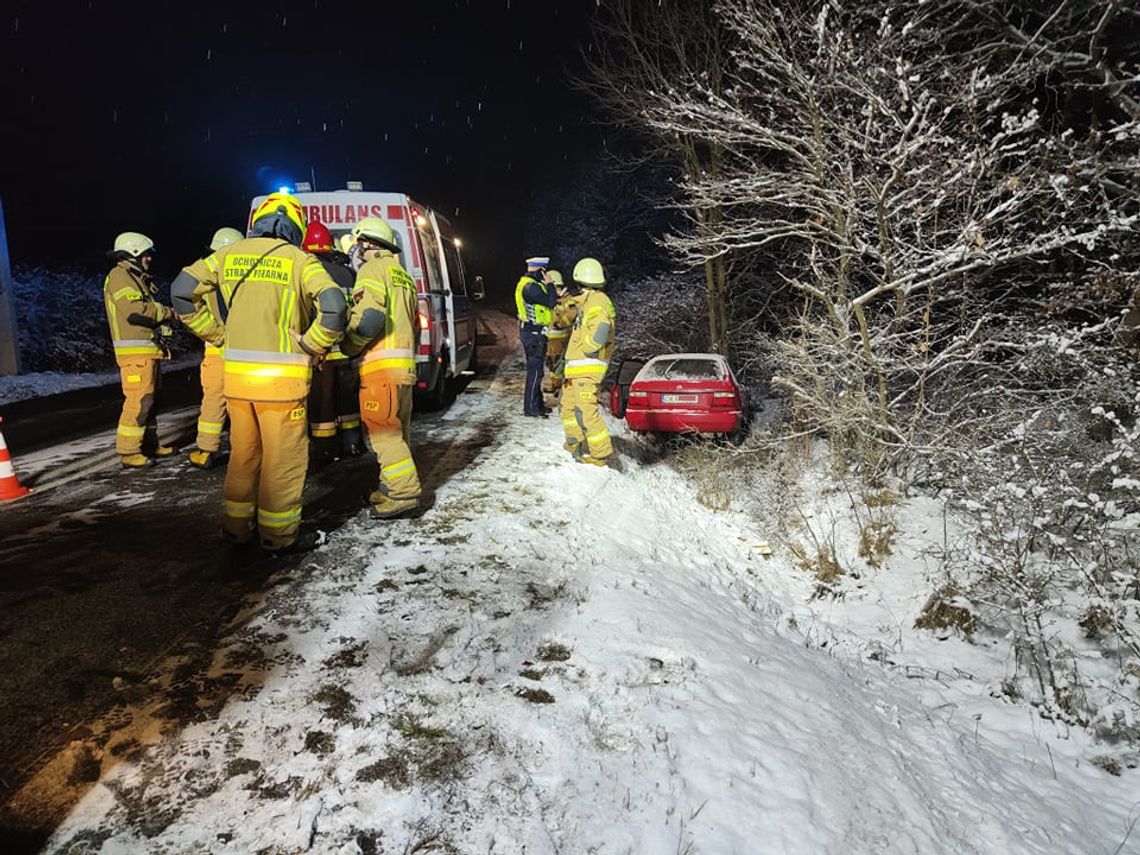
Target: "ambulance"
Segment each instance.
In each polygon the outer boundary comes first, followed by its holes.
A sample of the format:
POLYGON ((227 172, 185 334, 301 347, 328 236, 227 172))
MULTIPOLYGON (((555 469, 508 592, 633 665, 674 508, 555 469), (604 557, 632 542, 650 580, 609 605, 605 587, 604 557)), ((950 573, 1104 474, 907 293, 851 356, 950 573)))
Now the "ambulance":
MULTIPOLYGON (((358 183, 350 181, 348 189, 331 191, 311 191, 299 183, 293 194, 304 207, 307 222, 319 221, 329 228, 335 240, 365 217, 382 217, 392 226, 401 250, 398 260, 415 280, 418 294, 416 323, 419 331, 417 354, 417 393, 422 401, 438 405, 445 404, 453 379, 474 368, 476 330, 473 301, 468 293, 467 278, 461 252, 462 243, 447 218, 403 193, 364 191, 358 183)), ((251 201, 250 216, 266 197, 262 194, 251 201)))

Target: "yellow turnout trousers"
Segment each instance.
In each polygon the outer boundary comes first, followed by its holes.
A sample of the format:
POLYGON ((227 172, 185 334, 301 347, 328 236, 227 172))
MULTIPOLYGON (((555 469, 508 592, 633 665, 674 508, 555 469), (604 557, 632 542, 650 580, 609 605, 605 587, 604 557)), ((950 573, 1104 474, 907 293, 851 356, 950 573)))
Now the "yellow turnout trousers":
POLYGON ((563 382, 564 356, 567 345, 567 338, 548 337, 546 359, 547 374, 543 382, 543 390, 548 393, 556 394, 560 391, 563 382))
POLYGON ((116 432, 116 452, 123 456, 141 453, 144 449, 151 453, 158 447, 155 406, 156 395, 161 385, 160 363, 158 359, 139 358, 135 359, 121 359, 119 363, 124 400, 116 432))
POLYGON ((224 364, 220 349, 207 345, 205 354, 200 367, 200 381, 202 389, 202 400, 197 425, 196 447, 202 451, 217 452, 220 448, 220 439, 227 412, 226 400, 224 396, 224 364))
POLYGON ((249 539, 256 523, 262 548, 274 550, 288 547, 295 540, 301 520, 303 491, 309 454, 305 401, 278 403, 228 399, 231 452, 224 485, 225 511, 223 530, 236 541, 244 542, 249 539))
POLYGON ((565 380, 561 397, 561 414, 566 440, 566 446, 577 459, 586 455, 601 460, 608 458, 613 452, 610 436, 600 412, 597 400, 599 384, 596 380, 580 378, 565 380))
POLYGON ((395 385, 380 382, 366 374, 361 377, 360 396, 361 416, 373 450, 378 457, 380 490, 393 499, 415 498, 420 496, 421 487, 410 446, 410 438, 413 388, 409 385, 395 385))

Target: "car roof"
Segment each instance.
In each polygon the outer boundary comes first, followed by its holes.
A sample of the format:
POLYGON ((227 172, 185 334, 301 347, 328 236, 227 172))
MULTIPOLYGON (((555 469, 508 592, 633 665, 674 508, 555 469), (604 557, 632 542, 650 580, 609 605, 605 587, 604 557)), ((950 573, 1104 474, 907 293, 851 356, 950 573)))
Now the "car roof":
POLYGON ((691 359, 703 359, 719 361, 727 361, 723 355, 715 353, 706 353, 684 352, 682 353, 672 353, 659 355, 651 358, 648 362, 654 362, 664 360, 691 359))

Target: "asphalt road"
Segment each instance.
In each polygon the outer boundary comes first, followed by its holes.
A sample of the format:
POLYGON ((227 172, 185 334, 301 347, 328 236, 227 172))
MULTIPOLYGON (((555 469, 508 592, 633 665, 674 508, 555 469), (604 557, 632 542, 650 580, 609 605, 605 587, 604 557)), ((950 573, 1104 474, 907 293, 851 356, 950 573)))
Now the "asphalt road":
MULTIPOLYGON (((203 473, 190 467, 182 456, 149 470, 127 472, 112 466, 0 507, 0 849, 6 853, 38 851, 59 818, 59 805, 39 811, 13 807, 13 795, 58 752, 92 735, 88 724, 114 714, 156 681, 156 669, 173 658, 182 660, 187 674, 209 661, 216 638, 249 596, 256 596, 274 575, 293 571, 301 558, 264 558, 256 548, 235 548, 218 537, 223 469, 203 473)), ((113 427, 118 411, 118 393, 104 389, 47 399, 15 413, 7 407, 5 431, 14 430, 17 468, 21 449, 68 441, 113 427)), ((305 495, 305 523, 331 532, 362 511, 364 494, 375 484, 375 460, 371 455, 310 470, 305 495)), ((492 374, 516 346, 502 315, 479 320, 479 374, 492 374)), ((416 413, 412 440, 417 457, 447 454, 446 431, 440 431, 441 413, 416 413)), ((189 716, 202 701, 189 682, 171 702, 184 705, 189 716)), ((449 476, 449 467, 433 467, 424 478, 427 498, 449 476)), ((193 401, 193 377, 174 382, 176 400, 193 401)), ((456 392, 477 393, 479 382, 456 392)), ((82 776, 85 770, 78 764, 70 774, 82 776)))

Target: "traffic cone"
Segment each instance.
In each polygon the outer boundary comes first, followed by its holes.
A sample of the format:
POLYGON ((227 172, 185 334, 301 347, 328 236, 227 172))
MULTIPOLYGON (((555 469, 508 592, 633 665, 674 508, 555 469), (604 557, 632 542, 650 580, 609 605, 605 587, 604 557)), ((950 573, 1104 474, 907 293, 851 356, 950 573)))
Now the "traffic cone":
MULTIPOLYGON (((7 501, 16 499, 24 496, 31 492, 28 488, 21 486, 15 472, 2 432, 0 430, 0 501, 7 501)), ((4 421, 0 417, 0 425, 4 421)))

